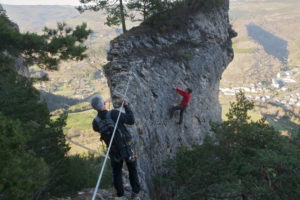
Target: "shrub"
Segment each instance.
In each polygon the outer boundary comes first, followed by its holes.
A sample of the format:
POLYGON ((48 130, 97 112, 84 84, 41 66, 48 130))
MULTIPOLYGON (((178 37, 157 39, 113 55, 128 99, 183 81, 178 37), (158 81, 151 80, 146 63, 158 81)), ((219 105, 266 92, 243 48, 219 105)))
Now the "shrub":
MULTIPOLYGON (((61 175, 58 183, 56 183, 60 186, 51 192, 55 196, 63 197, 64 196, 74 194, 82 189, 91 188, 95 187, 103 161, 103 157, 97 157, 92 154, 86 155, 76 155, 68 157, 66 161, 62 165, 60 172, 61 175)), ((108 188, 112 187, 111 169, 109 164, 107 164, 104 172, 100 187, 102 188, 108 188)))
POLYGON ((37 158, 34 152, 28 149, 27 144, 29 137, 30 133, 30 128, 33 125, 29 123, 24 127, 19 120, 10 120, 0 113, 0 156, 1 160, 0 165, 0 199, 8 199, 6 200, 15 199, 32 199, 37 191, 46 184, 48 176, 49 171, 43 159, 37 158))
POLYGON ((225 0, 174 0, 176 1, 168 2, 166 0, 166 5, 163 6, 159 11, 154 13, 144 20, 144 24, 146 24, 155 29, 159 30, 164 33, 165 32, 178 29, 181 25, 185 23, 187 19, 186 15, 196 10, 209 11, 213 9, 214 8, 220 7, 225 4, 225 0))
POLYGON ((57 29, 51 29, 45 28, 43 35, 38 35, 34 33, 19 33, 17 25, 11 22, 2 10, 0 14, 0 109, 0 191, 0 199, 47 199, 49 195, 49 191, 54 191, 61 186, 57 184, 60 180, 63 163, 66 163, 66 157, 69 147, 66 143, 63 129, 67 115, 62 115, 54 121, 50 119, 50 115, 45 103, 40 101, 40 92, 34 88, 32 79, 18 74, 15 70, 15 62, 17 58, 22 59, 24 69, 33 64, 37 64, 39 67, 50 70, 57 70, 57 66, 61 60, 81 60, 86 56, 83 52, 87 49, 83 44, 87 38, 91 31, 86 29, 86 23, 73 29, 69 28, 63 23, 59 23, 57 29))
POLYGON ((267 124, 266 125, 264 118, 254 123, 246 113, 253 108, 253 102, 248 101, 243 93, 237 94, 237 102, 231 103, 231 107, 227 116, 229 120, 219 124, 213 124, 211 129, 215 132, 216 140, 214 140, 207 135, 202 146, 195 146, 190 150, 184 148, 179 151, 174 159, 167 160, 164 166, 167 172, 158 175, 155 179, 156 185, 162 188, 161 193, 171 192, 171 199, 248 199, 299 199, 300 193, 300 154, 299 147, 295 141, 298 141, 297 136, 292 140, 282 135, 267 124))

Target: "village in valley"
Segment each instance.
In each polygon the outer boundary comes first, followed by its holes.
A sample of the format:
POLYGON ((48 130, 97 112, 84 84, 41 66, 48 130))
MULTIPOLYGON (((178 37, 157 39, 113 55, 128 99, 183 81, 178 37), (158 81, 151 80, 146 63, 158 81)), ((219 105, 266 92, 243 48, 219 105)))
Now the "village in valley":
POLYGON ((246 97, 249 99, 259 103, 267 103, 269 102, 281 104, 291 107, 300 107, 300 90, 297 88, 293 89, 293 86, 297 84, 297 81, 294 77, 299 74, 298 69, 293 70, 284 72, 278 72, 276 76, 272 80, 270 83, 262 82, 258 82, 257 84, 253 83, 249 84, 249 86, 239 86, 228 88, 220 88, 220 95, 229 97, 234 96, 240 91, 244 91, 246 93, 246 97))

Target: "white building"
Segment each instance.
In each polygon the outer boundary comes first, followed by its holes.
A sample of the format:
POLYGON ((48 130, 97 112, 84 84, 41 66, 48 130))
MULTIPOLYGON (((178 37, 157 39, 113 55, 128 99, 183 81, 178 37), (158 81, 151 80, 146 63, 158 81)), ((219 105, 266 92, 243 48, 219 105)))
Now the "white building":
POLYGON ((280 84, 276 81, 278 80, 272 79, 272 86, 276 88, 280 88, 280 84))

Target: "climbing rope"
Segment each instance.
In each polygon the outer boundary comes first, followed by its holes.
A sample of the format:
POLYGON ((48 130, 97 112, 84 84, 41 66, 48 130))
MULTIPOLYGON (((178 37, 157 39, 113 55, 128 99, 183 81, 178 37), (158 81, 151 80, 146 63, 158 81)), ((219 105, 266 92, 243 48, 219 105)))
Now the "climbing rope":
MULTIPOLYGON (((123 100, 120 108, 118 117, 116 122, 115 125, 112 135, 107 151, 99 176, 97 182, 93 195, 92 200, 95 200, 100 183, 102 178, 103 174, 107 159, 111 148, 112 142, 114 138, 118 123, 121 115, 121 111, 122 111, 124 105, 124 101, 123 100)), ((131 67, 128 74, 129 74, 128 79, 128 80, 125 92, 123 96, 123 97, 127 97, 126 96, 129 86, 131 80, 130 75, 131 75, 132 67, 131 67)))

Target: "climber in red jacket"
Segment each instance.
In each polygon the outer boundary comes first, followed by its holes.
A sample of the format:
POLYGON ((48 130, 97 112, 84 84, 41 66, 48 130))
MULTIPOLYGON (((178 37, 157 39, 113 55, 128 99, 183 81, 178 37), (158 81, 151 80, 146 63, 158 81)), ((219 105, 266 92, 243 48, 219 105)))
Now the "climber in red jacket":
POLYGON ((171 107, 169 110, 170 117, 172 120, 173 115, 176 110, 180 110, 180 119, 178 123, 179 124, 181 124, 183 119, 183 114, 188 105, 188 101, 189 102, 191 97, 192 89, 188 88, 184 91, 174 87, 174 88, 183 98, 180 105, 171 107))

